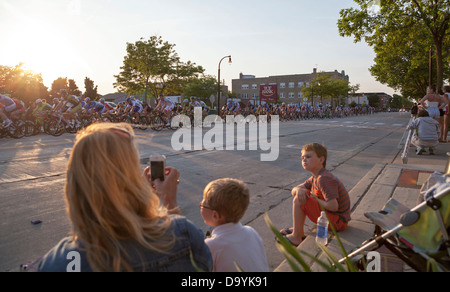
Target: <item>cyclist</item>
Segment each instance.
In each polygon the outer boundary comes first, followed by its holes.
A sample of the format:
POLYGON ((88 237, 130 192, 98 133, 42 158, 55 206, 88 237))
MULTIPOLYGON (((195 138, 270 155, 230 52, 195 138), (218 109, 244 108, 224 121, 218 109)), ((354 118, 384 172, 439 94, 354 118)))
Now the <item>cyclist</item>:
POLYGON ((10 114, 11 119, 15 120, 16 119, 20 119, 23 114, 24 112, 25 114, 26 108, 24 102, 20 100, 13 98, 14 103, 16 104, 16 108, 10 114))
MULTIPOLYGON (((77 114, 82 108, 82 104, 78 97, 71 95, 68 94, 66 90, 62 90, 62 96, 63 100, 61 102, 58 106, 58 108, 62 110, 62 112, 68 114, 73 122, 73 127, 76 123, 78 127, 81 124, 78 119, 77 114)), ((64 119, 66 123, 69 123, 65 118, 63 115, 63 121, 64 119)))
POLYGON ((155 111, 159 111, 163 112, 163 114, 167 122, 166 126, 170 126, 171 116, 172 111, 175 106, 176 105, 162 94, 159 95, 159 100, 157 106, 155 107, 155 111))
POLYGON ((113 114, 115 110, 115 108, 108 103, 106 103, 104 98, 101 98, 99 101, 100 103, 104 105, 104 107, 100 114, 104 114, 109 118, 113 117, 110 115, 113 114))
POLYGON ((37 99, 35 102, 36 106, 32 113, 35 116, 37 116, 48 112, 52 110, 52 106, 45 101, 46 100, 37 99))
POLYGON ((201 107, 202 107, 201 103, 198 101, 193 97, 191 97, 190 100, 191 100, 190 105, 192 108, 201 107))
POLYGON ((129 97, 126 101, 127 102, 127 106, 125 110, 125 112, 129 113, 130 115, 138 118, 140 113, 143 111, 143 106, 139 100, 137 100, 134 98, 129 97))
POLYGON ((11 112, 15 110, 17 106, 13 99, 5 95, 0 94, 0 117, 4 122, 4 128, 9 127, 12 123, 12 122, 6 114, 11 112))
POLYGON ((97 119, 101 119, 101 112, 103 111, 104 107, 104 106, 102 103, 91 100, 86 98, 88 107, 87 106, 88 113, 93 114, 97 119))

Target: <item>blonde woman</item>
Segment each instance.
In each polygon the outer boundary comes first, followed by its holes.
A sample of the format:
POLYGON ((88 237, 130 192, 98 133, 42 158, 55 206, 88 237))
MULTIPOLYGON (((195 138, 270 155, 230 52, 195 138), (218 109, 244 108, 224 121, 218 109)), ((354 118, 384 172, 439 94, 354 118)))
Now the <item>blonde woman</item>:
POLYGON ((78 134, 68 165, 65 193, 68 214, 72 223, 73 235, 64 239, 48 252, 38 266, 40 271, 147 271, 195 271, 189 256, 192 252, 195 263, 202 269, 208 271, 212 270, 212 260, 202 232, 184 217, 170 214, 180 213, 176 201, 177 183, 180 173, 174 168, 166 168, 167 179, 163 182, 158 180, 154 182, 156 190, 151 187, 149 167, 142 173, 138 151, 134 141, 134 132, 128 124, 118 124, 106 123, 92 125, 78 134))
MULTIPOLYGON (((439 126, 442 132, 443 126, 443 121, 441 118, 440 109, 442 109, 446 106, 448 105, 449 101, 444 98, 444 97, 437 94, 436 85, 432 85, 427 88, 427 94, 420 102, 422 105, 427 111, 430 117, 436 120, 439 124, 439 126)), ((441 142, 441 140, 438 141, 441 142)))

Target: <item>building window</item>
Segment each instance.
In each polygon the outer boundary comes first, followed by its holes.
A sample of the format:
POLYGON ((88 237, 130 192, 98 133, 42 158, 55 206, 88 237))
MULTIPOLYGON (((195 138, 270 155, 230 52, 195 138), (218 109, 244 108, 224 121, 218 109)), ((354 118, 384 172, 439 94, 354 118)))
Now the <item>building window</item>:
POLYGON ((245 94, 241 94, 241 98, 244 99, 248 99, 248 95, 246 92, 245 94))
POLYGON ((252 99, 257 99, 258 98, 258 94, 254 93, 252 95, 252 99))
POLYGON ((281 99, 285 98, 285 93, 283 92, 280 93, 280 98, 283 98, 281 99))
POLYGON ((289 82, 289 88, 294 88, 295 87, 295 83, 293 82, 289 82))
POLYGON ((304 82, 298 82, 298 88, 300 88, 304 87, 305 83, 304 85, 304 82))
POLYGON ((249 85, 247 84, 243 84, 242 86, 242 90, 248 90, 249 89, 249 85))
POLYGON ((288 94, 289 98, 295 98, 295 93, 293 92, 289 92, 289 96, 288 94))
POLYGON ((303 95, 301 91, 299 91, 298 94, 298 98, 303 98, 303 95))
POLYGON ((252 84, 252 89, 255 90, 257 89, 257 84, 252 84))
POLYGON ((286 88, 286 83, 280 83, 280 88, 286 88))

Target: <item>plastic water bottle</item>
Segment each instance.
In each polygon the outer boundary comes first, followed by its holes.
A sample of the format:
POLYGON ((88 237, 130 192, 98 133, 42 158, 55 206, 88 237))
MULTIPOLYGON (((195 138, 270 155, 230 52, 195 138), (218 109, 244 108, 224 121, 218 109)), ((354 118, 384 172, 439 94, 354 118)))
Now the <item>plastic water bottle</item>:
POLYGON ((317 225, 316 242, 322 244, 322 245, 326 245, 328 241, 327 234, 328 236, 328 221, 325 212, 322 211, 321 214, 322 215, 318 218, 317 225))

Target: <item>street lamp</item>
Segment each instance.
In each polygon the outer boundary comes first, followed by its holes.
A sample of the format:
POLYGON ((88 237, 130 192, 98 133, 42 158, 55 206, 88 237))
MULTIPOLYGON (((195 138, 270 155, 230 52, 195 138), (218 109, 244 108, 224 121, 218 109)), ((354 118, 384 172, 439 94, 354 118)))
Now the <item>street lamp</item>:
POLYGON ((229 64, 232 64, 231 54, 230 56, 226 56, 221 59, 219 63, 218 70, 218 87, 217 104, 217 110, 219 117, 220 115, 220 101, 221 87, 220 68, 221 64, 224 59, 229 58, 229 64))

